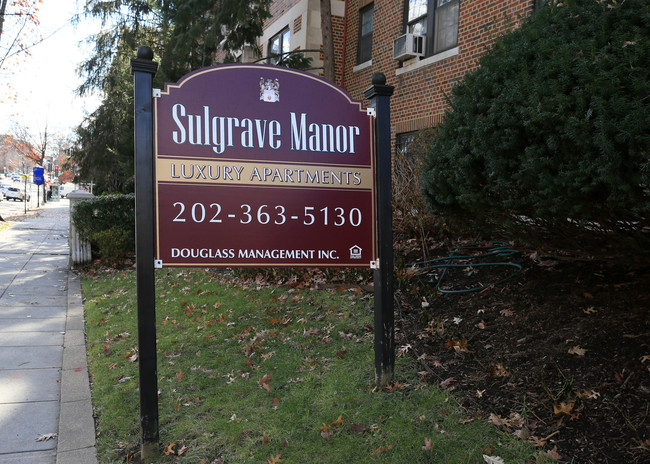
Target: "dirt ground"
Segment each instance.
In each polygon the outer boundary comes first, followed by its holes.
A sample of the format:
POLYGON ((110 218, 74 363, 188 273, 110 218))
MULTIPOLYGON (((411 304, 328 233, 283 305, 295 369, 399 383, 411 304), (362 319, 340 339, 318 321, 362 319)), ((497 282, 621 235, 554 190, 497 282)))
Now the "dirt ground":
MULTIPOLYGON (((408 353, 420 360, 423 376, 460 396, 463 406, 478 417, 492 421, 504 430, 532 442, 560 462, 581 463, 650 463, 650 263, 608 263, 536 253, 531 250, 515 250, 485 257, 454 261, 458 266, 447 270, 439 287, 444 290, 453 291, 486 286, 483 290, 460 293, 440 293, 436 288, 444 269, 432 267, 436 262, 406 267, 396 282, 398 305, 396 317, 398 355, 408 353), (502 262, 510 264, 478 266, 482 262, 502 262)), ((483 243, 479 246, 458 250, 461 255, 485 254, 492 245, 483 243)), ((449 248, 439 245, 430 252, 429 259, 450 256, 449 248)), ((407 250, 396 250, 396 260, 412 259, 419 253, 407 250)))

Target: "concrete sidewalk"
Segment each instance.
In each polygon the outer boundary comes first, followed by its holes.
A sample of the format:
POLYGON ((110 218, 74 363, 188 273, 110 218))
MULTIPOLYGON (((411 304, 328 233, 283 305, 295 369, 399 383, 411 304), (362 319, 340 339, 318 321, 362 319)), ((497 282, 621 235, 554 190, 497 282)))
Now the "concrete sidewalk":
POLYGON ((59 464, 97 464, 95 448, 94 421, 92 413, 86 356, 82 300, 79 280, 69 269, 69 209, 67 200, 48 203, 0 231, 0 463, 59 464))

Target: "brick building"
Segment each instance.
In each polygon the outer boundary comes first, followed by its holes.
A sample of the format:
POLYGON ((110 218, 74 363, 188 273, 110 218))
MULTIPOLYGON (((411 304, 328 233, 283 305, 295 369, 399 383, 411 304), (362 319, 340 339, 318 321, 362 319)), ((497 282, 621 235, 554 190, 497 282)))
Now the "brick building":
MULTIPOLYGON (((346 89, 354 99, 363 100, 363 91, 370 86, 372 73, 381 72, 387 76, 387 84, 395 86, 395 93, 391 100, 392 136, 400 149, 412 139, 413 132, 435 126, 440 120, 446 108, 445 94, 470 70, 476 67, 478 59, 495 38, 509 28, 516 27, 521 18, 531 13, 535 7, 536 0, 331 0, 332 22, 334 39, 336 83, 346 89)), ((295 50, 303 50, 312 60, 315 73, 322 69, 322 55, 318 52, 322 43, 320 20, 320 0, 274 0, 271 9, 272 17, 266 22, 264 34, 257 43, 263 57, 295 50)))

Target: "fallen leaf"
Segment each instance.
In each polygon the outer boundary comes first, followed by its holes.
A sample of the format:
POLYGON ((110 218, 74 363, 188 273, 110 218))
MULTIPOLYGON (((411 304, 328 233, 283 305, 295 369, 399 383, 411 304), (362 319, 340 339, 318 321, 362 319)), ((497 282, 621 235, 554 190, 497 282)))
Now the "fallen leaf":
POLYGON ((166 456, 170 455, 175 454, 174 447, 176 444, 175 442, 171 442, 164 448, 163 452, 166 456))
POLYGON ((455 382, 456 379, 454 377, 450 377, 440 383, 440 386, 445 389, 446 389, 449 387, 451 383, 455 382))
POLYGON ((551 450, 549 450, 544 454, 548 457, 552 459, 558 460, 562 459, 562 457, 557 451, 557 445, 551 450))
POLYGON ((354 432, 362 434, 366 432, 367 431, 367 427, 365 425, 358 423, 354 424, 351 424, 347 427, 354 432))
POLYGON ((281 453, 279 453, 274 456, 275 455, 270 455, 270 457, 268 461, 267 460, 268 464, 276 464, 283 461, 284 460, 279 457, 283 454, 281 453))
POLYGON ((185 453, 189 448, 187 446, 183 445, 182 445, 180 449, 177 452, 177 453, 179 456, 185 453))
POLYGON ((576 394, 579 398, 588 399, 596 399, 600 397, 600 393, 593 390, 581 389, 583 390, 578 391, 576 394))
POLYGON ((50 433, 48 434, 41 435, 35 439, 37 440, 35 441, 40 442, 47 441, 51 439, 57 438, 58 434, 56 433, 50 433))
POLYGON ((476 389, 478 390, 476 390, 476 395, 478 398, 482 398, 483 395, 486 390, 485 389, 481 390, 476 389))
POLYGON ((489 417, 489 421, 495 425, 498 426, 506 426, 510 425, 508 420, 497 415, 493 413, 491 413, 489 417))
POLYGON ((568 351, 569 354, 574 354, 580 356, 584 356, 587 350, 578 346, 571 347, 568 351))
POLYGON ((268 374, 264 374, 262 378, 258 381, 258 385, 265 389, 268 393, 272 391, 272 389, 268 383, 271 379, 271 374, 266 373, 268 374))
POLYGON ((570 415, 574 405, 574 402, 561 402, 560 404, 554 403, 553 407, 555 415, 565 414, 570 415))
POLYGON ((650 355, 645 355, 640 358, 641 363, 645 363, 646 361, 650 361, 650 355))
POLYGON ((412 346, 409 344, 402 346, 397 349, 397 356, 400 357, 405 355, 408 351, 412 349, 412 346))
POLYGON ((491 374, 496 377, 505 377, 510 376, 510 372, 500 363, 491 366, 491 374))
POLYGON ((514 315, 514 312, 508 309, 504 309, 500 311, 500 314, 506 317, 510 317, 514 315))
POLYGON ((530 440, 533 444, 534 447, 540 448, 547 445, 547 440, 544 438, 534 437, 536 436, 532 436, 531 435, 530 440))
POLYGON ((424 440, 424 446, 422 446, 422 449, 426 451, 433 451, 434 447, 432 444, 432 439, 427 437, 425 437, 424 440))
POLYGON ((584 310, 583 309, 583 313, 588 314, 592 314, 597 313, 597 310, 592 306, 588 308, 584 310))
POLYGON ((584 291, 583 296, 587 299, 593 299, 593 295, 591 293, 585 292, 584 291))
POLYGON ((487 464, 505 464, 504 459, 498 456, 490 456, 483 454, 483 458, 487 464))
POLYGON ((371 452, 371 456, 376 456, 382 454, 391 449, 394 448, 395 444, 396 443, 392 443, 389 445, 384 447, 380 447, 376 449, 371 452))

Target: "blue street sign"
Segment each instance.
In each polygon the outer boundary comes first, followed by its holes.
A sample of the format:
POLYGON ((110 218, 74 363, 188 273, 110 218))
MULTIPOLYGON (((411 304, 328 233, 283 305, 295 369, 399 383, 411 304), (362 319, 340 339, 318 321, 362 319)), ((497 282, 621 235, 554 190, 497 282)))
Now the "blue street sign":
POLYGON ((44 168, 42 167, 34 167, 33 170, 33 183, 39 185, 43 185, 44 183, 44 168))

